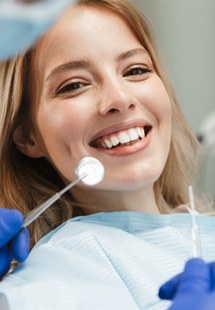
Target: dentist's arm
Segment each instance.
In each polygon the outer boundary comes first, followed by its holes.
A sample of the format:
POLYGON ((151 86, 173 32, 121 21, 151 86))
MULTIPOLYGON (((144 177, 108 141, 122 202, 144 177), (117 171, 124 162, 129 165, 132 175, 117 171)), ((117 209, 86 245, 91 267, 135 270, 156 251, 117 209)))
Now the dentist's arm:
POLYGON ((203 260, 199 259, 192 259, 187 262, 185 267, 184 272, 176 276, 161 286, 159 293, 159 298, 164 299, 172 300, 173 302, 169 309, 170 310, 186 310, 190 309, 201 310, 215 310, 215 263, 206 264, 203 260))
POLYGON ((9 270, 12 259, 16 259, 17 261, 22 262, 26 259, 29 253, 29 234, 26 228, 21 229, 24 218, 22 214, 19 211, 0 208, 0 277, 6 274, 9 270))

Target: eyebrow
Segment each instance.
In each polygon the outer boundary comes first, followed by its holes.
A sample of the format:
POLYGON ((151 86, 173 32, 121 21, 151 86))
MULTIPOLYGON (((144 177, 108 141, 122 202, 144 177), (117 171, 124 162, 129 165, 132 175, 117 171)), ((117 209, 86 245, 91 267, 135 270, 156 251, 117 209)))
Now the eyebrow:
MULTIPOLYGON (((77 69, 81 69, 83 68, 90 67, 89 62, 82 60, 80 61, 74 61, 65 63, 58 66, 51 71, 46 78, 46 81, 50 80, 50 79, 59 74, 69 71, 77 69)), ((143 48, 135 48, 137 49, 130 50, 119 55, 116 59, 117 62, 119 62, 133 56, 133 55, 140 54, 144 54, 148 55, 147 51, 143 48)))
POLYGON ((51 71, 46 78, 46 81, 50 80, 53 77, 61 73, 72 70, 84 68, 89 67, 89 63, 85 61, 71 61, 73 62, 68 62, 58 66, 51 71))
POLYGON ((148 55, 147 51, 143 48, 135 48, 137 49, 130 50, 121 54, 117 57, 117 61, 119 62, 133 56, 134 55, 139 54, 143 54, 148 55))

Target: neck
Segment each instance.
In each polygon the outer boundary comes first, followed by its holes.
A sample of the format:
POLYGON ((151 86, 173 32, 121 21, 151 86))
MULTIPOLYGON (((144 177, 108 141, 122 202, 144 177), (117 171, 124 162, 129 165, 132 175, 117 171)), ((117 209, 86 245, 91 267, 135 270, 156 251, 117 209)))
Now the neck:
POLYGON ((76 188, 72 193, 72 195, 75 199, 78 204, 83 207, 84 214, 90 214, 100 212, 123 211, 134 211, 152 214, 160 213, 159 209, 156 202, 154 193, 153 188, 149 189, 144 189, 136 191, 127 191, 123 192, 113 191, 109 192, 109 191, 90 190, 83 193, 80 188, 76 188))

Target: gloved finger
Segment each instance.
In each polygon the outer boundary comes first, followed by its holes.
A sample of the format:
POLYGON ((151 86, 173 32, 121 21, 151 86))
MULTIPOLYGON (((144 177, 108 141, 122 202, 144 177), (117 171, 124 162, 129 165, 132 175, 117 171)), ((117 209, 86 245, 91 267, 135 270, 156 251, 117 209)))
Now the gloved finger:
POLYGON ((0 247, 4 246, 7 242, 15 236, 20 229, 22 225, 24 218, 22 214, 22 213, 17 210, 13 210, 0 208, 0 247))
POLYGON ((186 264, 184 272, 182 273, 180 282, 177 290, 177 294, 196 294, 205 292, 209 291, 210 287, 210 268, 208 264, 207 264, 202 260, 198 258, 197 258, 189 260, 186 264))
POLYGON ((210 274, 211 278, 210 285, 210 290, 213 291, 215 290, 215 262, 211 262, 210 264, 209 262, 210 274))
POLYGON ((11 255, 9 250, 7 246, 3 246, 5 247, 0 248, 0 277, 4 276, 9 270, 10 269, 10 265, 12 260, 12 255, 11 255))
POLYGON ((168 300, 172 300, 173 299, 176 292, 176 290, 180 282, 182 273, 179 274, 172 278, 168 281, 163 284, 159 289, 159 290, 158 294, 159 298, 168 300))
POLYGON ((20 231, 13 239, 10 243, 10 250, 12 255, 17 261, 22 262, 26 259, 29 253, 30 236, 28 231, 27 228, 22 228, 20 231))

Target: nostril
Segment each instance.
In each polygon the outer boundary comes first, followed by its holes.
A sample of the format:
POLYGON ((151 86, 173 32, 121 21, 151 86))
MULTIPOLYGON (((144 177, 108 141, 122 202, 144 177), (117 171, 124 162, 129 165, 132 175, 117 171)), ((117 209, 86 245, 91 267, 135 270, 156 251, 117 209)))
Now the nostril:
POLYGON ((134 109, 135 108, 135 104, 131 103, 129 107, 130 109, 134 109))
POLYGON ((111 115, 112 114, 117 112, 120 111, 114 108, 113 108, 108 111, 111 115))
POLYGON ((99 110, 98 110, 101 115, 119 113, 125 113, 129 110, 135 109, 136 103, 131 100, 131 98, 130 98, 123 93, 123 94, 119 92, 115 92, 115 97, 114 95, 108 96, 110 97, 105 96, 105 99, 103 96, 102 100, 99 104, 99 110))

